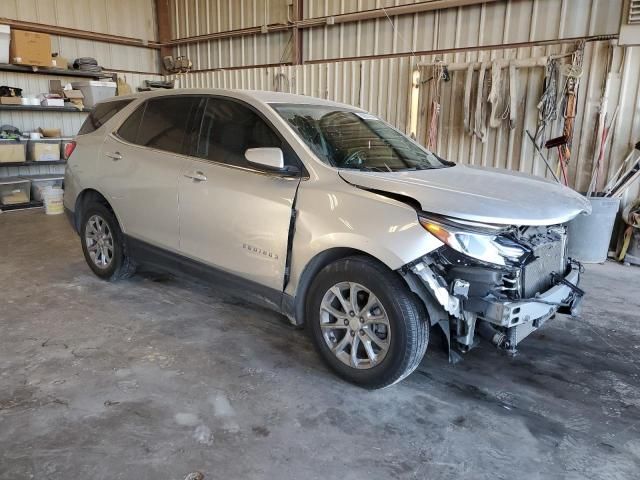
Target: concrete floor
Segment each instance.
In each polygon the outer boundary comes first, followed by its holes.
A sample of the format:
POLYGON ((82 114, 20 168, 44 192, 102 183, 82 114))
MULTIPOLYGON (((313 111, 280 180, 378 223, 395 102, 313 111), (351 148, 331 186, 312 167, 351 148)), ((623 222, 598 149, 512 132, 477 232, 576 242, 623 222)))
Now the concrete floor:
POLYGON ((0 214, 0 479, 183 479, 189 472, 202 471, 207 479, 222 479, 507 478, 632 479, 640 473, 640 269, 610 263, 588 267, 583 284, 588 293, 581 320, 556 319, 524 343, 517 358, 507 358, 486 345, 472 351, 460 365, 448 366, 443 350, 431 349, 418 371, 396 387, 371 393, 341 382, 322 365, 304 331, 293 329, 278 315, 217 293, 213 288, 149 273, 113 285, 94 278, 83 259, 78 239, 63 218, 32 212, 0 214))

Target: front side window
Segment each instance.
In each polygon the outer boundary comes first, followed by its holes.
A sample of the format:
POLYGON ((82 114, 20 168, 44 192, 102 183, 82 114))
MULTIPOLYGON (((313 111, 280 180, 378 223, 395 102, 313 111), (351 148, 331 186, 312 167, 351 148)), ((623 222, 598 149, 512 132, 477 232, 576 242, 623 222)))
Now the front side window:
POLYGON ((133 101, 133 99, 127 99, 125 100, 117 100, 101 103, 96 106, 86 119, 78 132, 78 135, 88 134, 96 130, 102 126, 116 114, 133 101))
POLYGON ((143 104, 123 123, 118 131, 118 136, 131 143, 147 147, 174 153, 183 153, 186 133, 192 112, 197 104, 198 98, 191 96, 173 96, 149 99, 143 104))
POLYGON ((306 105, 272 104, 272 108, 290 125, 297 134, 317 156, 323 162, 338 168, 388 172, 393 171, 430 169, 450 166, 454 164, 441 159, 375 116, 367 113, 321 105, 306 105))
POLYGON ((194 156, 234 166, 256 168, 245 159, 245 151, 250 148, 273 147, 282 149, 286 165, 294 164, 289 150, 273 130, 257 113, 240 103, 235 101, 212 97, 208 99, 203 115, 200 130, 200 134, 194 156))

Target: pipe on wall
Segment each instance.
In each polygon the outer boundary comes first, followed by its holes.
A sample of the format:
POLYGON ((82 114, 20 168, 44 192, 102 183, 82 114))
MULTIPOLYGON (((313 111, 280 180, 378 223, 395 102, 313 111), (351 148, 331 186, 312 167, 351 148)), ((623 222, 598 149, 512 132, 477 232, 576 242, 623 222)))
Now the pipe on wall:
POLYGON ((108 43, 139 47, 153 49, 160 49, 161 44, 155 41, 123 36, 109 34, 82 30, 66 27, 12 19, 0 17, 0 24, 8 25, 15 29, 61 36, 108 43))

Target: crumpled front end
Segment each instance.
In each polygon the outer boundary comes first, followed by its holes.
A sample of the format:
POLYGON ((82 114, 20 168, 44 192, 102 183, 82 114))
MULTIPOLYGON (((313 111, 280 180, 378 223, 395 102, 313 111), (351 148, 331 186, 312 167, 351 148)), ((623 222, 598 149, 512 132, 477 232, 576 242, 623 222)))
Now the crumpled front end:
MULTIPOLYGON (((499 348, 514 354, 519 343, 557 313, 576 314, 584 292, 578 286, 582 266, 566 256, 567 235, 566 225, 514 227, 491 234, 491 244, 476 246, 475 255, 492 261, 482 260, 461 252, 466 246, 471 249, 473 239, 484 235, 477 235, 470 241, 461 237, 461 247, 451 238, 455 228, 444 225, 447 236, 441 236, 446 244, 405 267, 403 273, 411 288, 424 300, 433 324, 438 323, 449 340, 451 361, 457 359, 456 351, 464 353, 478 344, 480 337, 485 338, 499 348), (498 245, 497 250, 505 261, 501 262, 490 256, 493 243, 498 245)), ((427 229, 439 235, 445 235, 428 226, 432 224, 424 224, 427 229)))

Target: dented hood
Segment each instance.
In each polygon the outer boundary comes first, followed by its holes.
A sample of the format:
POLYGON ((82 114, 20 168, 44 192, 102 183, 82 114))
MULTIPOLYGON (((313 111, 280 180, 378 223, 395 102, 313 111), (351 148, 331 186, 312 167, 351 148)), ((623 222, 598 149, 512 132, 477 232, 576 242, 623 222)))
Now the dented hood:
POLYGON ((472 167, 457 165, 452 167, 426 170, 394 172, 369 172, 354 170, 340 170, 339 174, 348 183, 365 189, 407 196, 419 202, 424 212, 478 222, 508 225, 550 225, 563 223, 584 212, 591 213, 590 203, 581 195, 569 188, 541 178, 507 170, 472 167))

